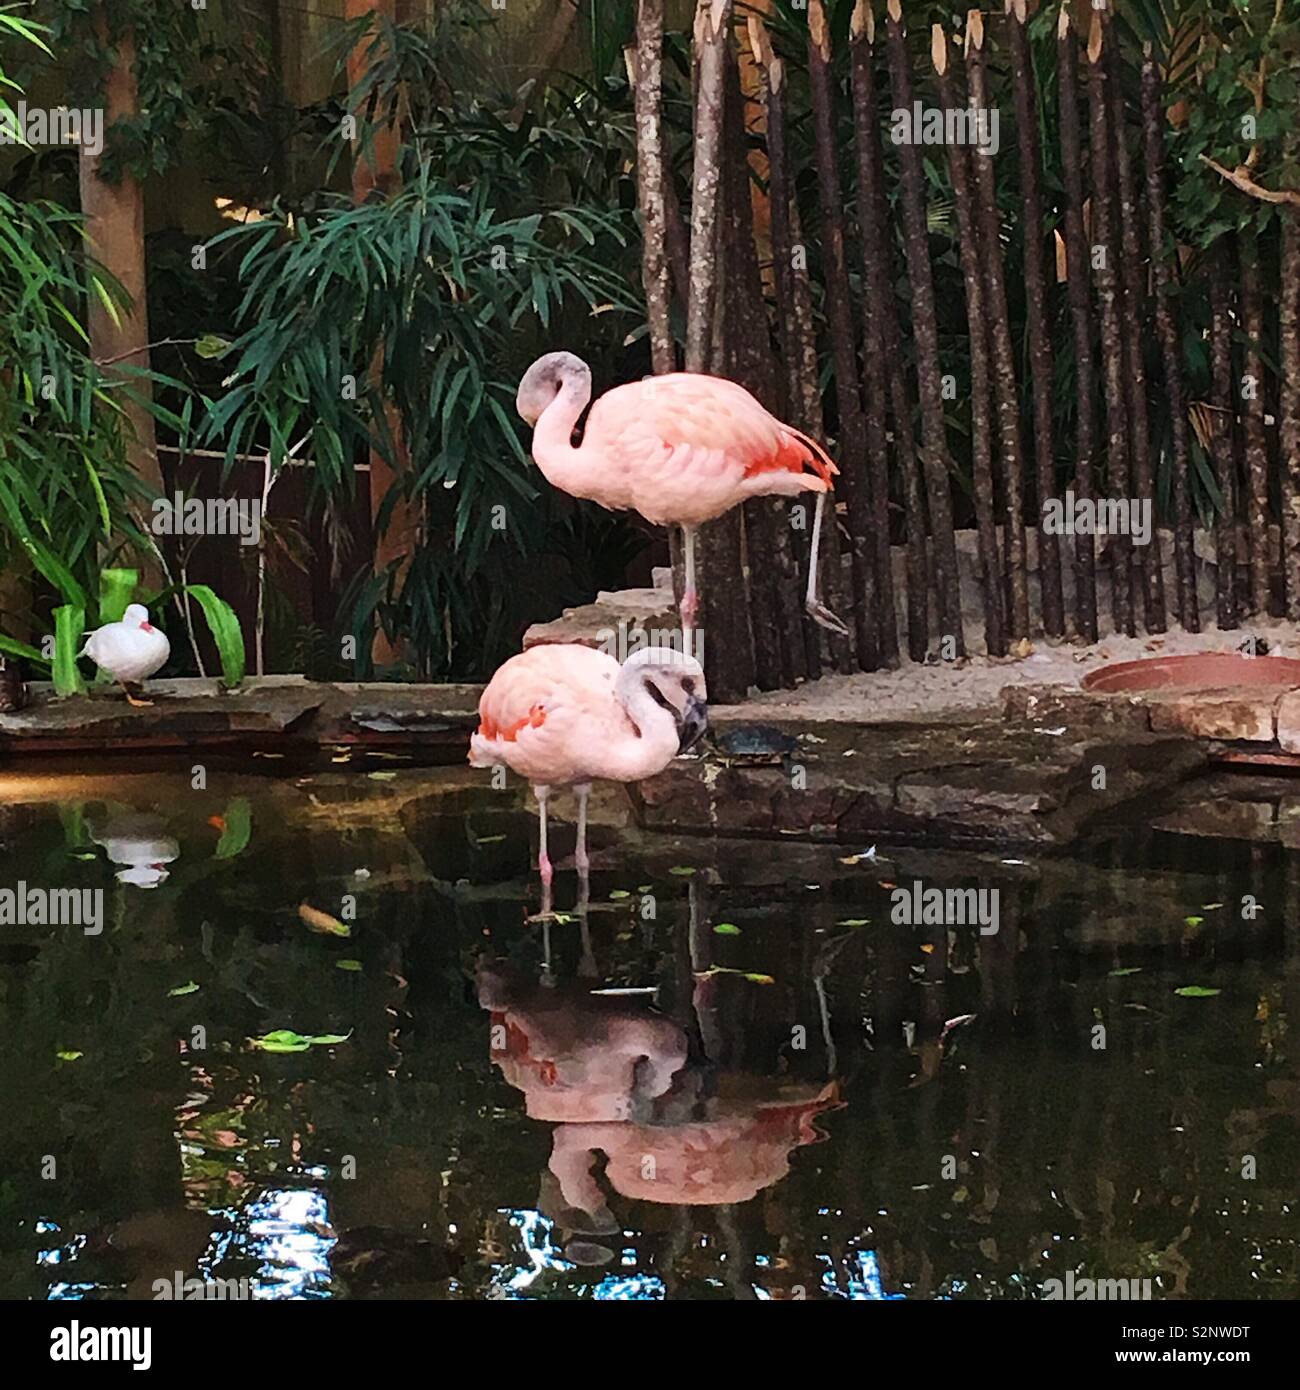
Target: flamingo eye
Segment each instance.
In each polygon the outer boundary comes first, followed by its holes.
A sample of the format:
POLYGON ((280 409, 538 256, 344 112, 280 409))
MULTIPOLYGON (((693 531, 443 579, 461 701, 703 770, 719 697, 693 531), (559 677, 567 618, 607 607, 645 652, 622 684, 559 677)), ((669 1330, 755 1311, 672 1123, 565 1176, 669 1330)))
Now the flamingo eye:
POLYGON ((684 692, 689 695, 694 694, 696 687, 696 683, 693 677, 686 677, 681 680, 681 685, 684 692))

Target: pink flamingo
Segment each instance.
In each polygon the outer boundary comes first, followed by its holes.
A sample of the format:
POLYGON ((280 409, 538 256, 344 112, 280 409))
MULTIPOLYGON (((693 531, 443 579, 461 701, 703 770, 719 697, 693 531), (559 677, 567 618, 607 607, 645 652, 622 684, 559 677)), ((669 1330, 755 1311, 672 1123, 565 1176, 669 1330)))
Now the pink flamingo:
POLYGON ((544 913, 549 913, 552 866, 548 856, 547 803, 553 787, 573 786, 578 798, 576 866, 584 882, 589 869, 586 841, 587 802, 593 779, 633 783, 662 771, 674 757, 692 747, 708 727, 704 672, 695 659, 672 648, 652 647, 640 650, 621 664, 601 651, 576 644, 549 644, 532 648, 507 660, 494 674, 479 700, 480 727, 471 737, 469 760, 473 767, 507 766, 531 782, 539 807, 540 841, 538 865, 544 889, 544 913))
POLYGON ((525 373, 515 398, 518 412, 534 429, 532 456, 549 483, 574 496, 591 499, 612 510, 634 509, 654 524, 681 526, 684 541, 685 587, 681 608, 685 649, 690 653, 698 606, 695 578, 695 543, 698 527, 751 497, 817 492, 806 602, 807 611, 820 625, 848 636, 848 628, 817 599, 818 555, 825 500, 838 470, 822 447, 772 415, 741 385, 712 375, 673 372, 619 386, 602 395, 591 408, 579 448, 570 438, 591 397, 591 369, 573 353, 557 352, 540 357, 525 373))

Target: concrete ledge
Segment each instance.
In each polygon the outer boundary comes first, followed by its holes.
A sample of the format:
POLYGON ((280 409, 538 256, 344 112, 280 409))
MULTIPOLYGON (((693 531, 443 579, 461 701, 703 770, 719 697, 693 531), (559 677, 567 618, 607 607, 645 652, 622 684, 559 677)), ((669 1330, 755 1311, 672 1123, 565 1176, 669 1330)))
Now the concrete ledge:
POLYGON ((20 712, 0 714, 0 757, 53 752, 79 752, 97 755, 125 751, 243 745, 310 751, 321 746, 347 744, 449 751, 459 759, 476 720, 480 686, 332 683, 310 682, 300 676, 252 678, 236 692, 224 692, 216 680, 192 679, 150 682, 147 695, 155 703, 147 708, 132 708, 115 688, 57 700, 48 685, 33 684, 31 703, 20 712))

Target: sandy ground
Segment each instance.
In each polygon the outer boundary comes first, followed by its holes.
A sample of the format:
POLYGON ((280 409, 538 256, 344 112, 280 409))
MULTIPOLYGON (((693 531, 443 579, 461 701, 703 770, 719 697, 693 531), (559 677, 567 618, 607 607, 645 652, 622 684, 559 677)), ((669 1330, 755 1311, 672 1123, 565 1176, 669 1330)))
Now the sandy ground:
POLYGON ((1210 628, 1196 635, 1177 629, 1156 637, 1109 637, 1089 648, 1034 639, 1025 655, 994 658, 976 654, 961 663, 927 666, 906 662, 896 671, 829 676, 794 690, 756 694, 742 707, 747 718, 776 717, 802 713, 811 718, 883 723, 911 723, 931 721, 947 713, 973 714, 1000 711, 999 693, 1006 687, 1019 684, 1077 686, 1086 675, 1109 664, 1157 656, 1238 650, 1250 636, 1265 641, 1269 655, 1300 657, 1300 634, 1294 625, 1268 618, 1229 632, 1210 628))

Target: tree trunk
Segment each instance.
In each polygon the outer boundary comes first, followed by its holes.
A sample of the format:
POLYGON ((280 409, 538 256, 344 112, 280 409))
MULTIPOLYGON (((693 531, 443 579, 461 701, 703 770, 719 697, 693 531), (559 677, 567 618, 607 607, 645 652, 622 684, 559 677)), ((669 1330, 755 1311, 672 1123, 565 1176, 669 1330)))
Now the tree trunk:
POLYGON ((1171 303, 1171 260, 1175 249, 1166 245, 1164 167, 1165 158, 1164 115, 1160 75, 1150 46, 1145 47, 1142 74, 1142 95, 1149 243, 1154 274, 1156 322, 1164 366, 1165 389, 1171 415, 1176 578, 1179 619, 1186 631, 1199 631, 1193 540, 1193 521, 1189 487, 1189 440, 1181 342, 1171 303))
MULTIPOLYGON (((1126 498, 1131 490, 1123 346, 1116 259, 1119 254, 1114 222, 1106 66, 1104 60, 1106 34, 1100 14, 1094 11, 1087 55, 1089 68, 1090 156, 1093 220, 1094 273, 1099 303, 1108 436, 1107 456, 1108 490, 1117 497, 1126 498)), ((1113 618, 1116 632, 1132 636, 1135 632, 1130 570, 1131 547, 1125 534, 1110 536, 1113 618)))
MULTIPOLYGON (((951 640, 956 656, 965 654, 960 590, 950 488, 950 463, 944 421, 936 310, 929 252, 924 177, 919 147, 911 142, 899 146, 902 175, 902 204, 907 265, 911 293, 926 477, 942 637, 951 640)), ((888 0, 887 39, 893 106, 911 112, 914 103, 911 72, 899 0, 888 0)))
MULTIPOLYGON (((1000 236, 1001 224, 992 158, 978 156, 974 162, 974 179, 982 244, 984 302, 988 318, 992 376, 1000 438, 1006 506, 1006 549, 1009 584, 1008 627, 1012 636, 1021 637, 1029 634, 1029 614, 1024 501, 1024 464, 1020 432, 1019 405, 1000 236)), ((966 22, 966 61, 970 104, 983 112, 991 109, 983 42, 983 19, 979 10, 970 10, 966 22)))
POLYGON ((822 220, 822 246, 828 326, 831 340, 840 451, 837 492, 843 491, 848 517, 853 588, 851 607, 857 655, 845 650, 841 655, 840 670, 873 670, 879 667, 876 602, 875 565, 871 543, 873 509, 865 464, 866 442, 845 244, 840 176, 836 148, 836 129, 830 46, 822 0, 809 0, 808 64, 813 116, 816 168, 822 220))
MULTIPOLYGON (((395 459, 391 461, 373 448, 370 453, 369 474, 370 511, 374 530, 373 572, 379 576, 396 564, 400 590, 420 540, 419 509, 411 499, 398 496, 382 529, 380 522, 390 492, 402 489, 402 475, 408 471, 409 461, 398 411, 390 402, 387 409, 389 435, 395 446, 395 459)), ((397 161, 400 138, 395 126, 385 126, 375 131, 367 152, 363 152, 359 135, 352 170, 352 196, 360 204, 376 189, 385 194, 393 192, 398 178, 397 161)), ((372 648, 373 661, 380 666, 394 665, 408 658, 407 644, 393 641, 377 628, 372 648)), ((394 0, 345 0, 345 18, 351 21, 373 12, 378 18, 394 21, 394 0)), ((355 89, 366 75, 368 42, 359 42, 348 55, 346 67, 349 90, 355 89)), ((382 367, 382 344, 368 368, 375 377, 382 367)))
MULTIPOLYGON (((882 184, 873 52, 874 21, 865 0, 858 0, 850 24, 851 80, 858 178, 859 236, 863 260, 863 349, 866 445, 871 484, 871 524, 873 537, 880 659, 885 666, 897 666, 899 653, 889 511, 889 444, 887 424, 887 377, 884 320, 888 311, 890 247, 892 233, 887 221, 882 232, 875 224, 875 209, 882 184)), ((908 533, 909 628, 919 623, 919 652, 925 652, 925 517, 913 518, 909 510, 908 533)), ((900 458, 900 475, 908 466, 900 458)), ((916 498, 920 497, 918 476, 916 498)))
MULTIPOLYGON (((794 201, 786 137, 784 65, 761 39, 753 45, 764 71, 776 317, 780 355, 785 368, 785 417, 813 438, 823 438, 823 422, 818 377, 813 309, 797 205, 794 201)), ((820 628, 805 618, 803 626, 807 673, 813 679, 821 675, 820 628)), ((801 532, 802 544, 796 546, 802 564, 808 561, 808 532, 801 532)), ((751 15, 751 35, 762 30, 761 21, 751 15)))
MULTIPOLYGON (((1080 115, 1078 97, 1077 54, 1068 8, 1062 7, 1057 32, 1057 63, 1061 144, 1065 191, 1065 236, 1067 263, 1067 289, 1072 321, 1076 371, 1076 461, 1075 486, 1079 498, 1088 502, 1095 497, 1093 470, 1095 443, 1094 375, 1089 284, 1089 250, 1083 222, 1084 192, 1080 115)), ((1081 528, 1075 537, 1075 620, 1079 636, 1086 642, 1097 642, 1098 634, 1094 539, 1081 528)))
POLYGON ((724 83, 732 0, 698 0, 694 30, 695 50, 698 73, 695 118, 690 231, 690 281, 685 358, 687 372, 707 371, 713 335, 717 277, 716 247, 720 202, 724 83))
POLYGON ((1160 534, 1155 522, 1155 497, 1143 338, 1146 271, 1144 267, 1134 179, 1121 80, 1119 44, 1113 41, 1108 50, 1110 127, 1115 154, 1119 203, 1119 240, 1122 246, 1122 292, 1121 319, 1124 333, 1125 375, 1131 423, 1132 480, 1137 497, 1149 503, 1153 518, 1149 545, 1137 548, 1137 563, 1143 590, 1145 626, 1149 632, 1164 632, 1167 627, 1160 534))
MULTIPOLYGON (((150 366, 143 186, 125 170, 116 184, 106 182, 98 176, 102 155, 92 155, 83 142, 79 147, 79 184, 86 234, 96 259, 119 281, 132 300, 129 307, 118 312, 116 319, 94 294, 89 297, 87 323, 91 354, 111 381, 117 376, 113 367, 126 366, 147 371, 150 366)), ((133 32, 127 31, 111 41, 116 60, 106 76, 103 98, 105 127, 111 131, 116 122, 130 122, 140 115, 138 88, 135 70, 136 46, 133 32)), ((127 424, 126 456, 135 473, 154 494, 162 493, 163 481, 157 454, 153 416, 143 404, 123 400, 122 406, 127 424)), ((95 10, 93 22, 99 41, 110 43, 107 17, 102 7, 95 10)), ((130 384, 136 395, 149 396, 149 382, 132 377, 130 384)))
MULTIPOLYGON (((697 76, 692 181, 690 273, 685 370, 702 373, 721 366, 722 323, 720 281, 726 272, 721 231, 726 201, 722 162, 725 96, 731 0, 698 0, 694 32, 697 76)), ((745 583, 741 511, 735 509, 701 529, 698 558, 699 625, 705 639, 705 668, 712 698, 723 703, 743 699, 755 676, 745 583)))
POLYGON ((1288 206, 1282 210, 1282 245, 1280 327, 1280 391, 1283 572, 1286 616, 1292 621, 1300 621, 1300 207, 1288 206))
MULTIPOLYGON (((965 282, 971 368, 972 478, 979 548, 984 577, 985 636, 989 654, 1001 656, 1007 652, 1001 568, 995 516, 990 405, 991 394, 988 349, 988 318, 985 308, 982 257, 987 254, 977 227, 978 210, 971 186, 970 158, 964 145, 954 142, 946 147, 956 210, 961 263, 965 282)), ((960 109, 948 71, 951 57, 943 26, 936 24, 932 30, 932 57, 936 72, 941 105, 947 110, 960 109)))
POLYGON ((1269 613, 1271 588, 1271 556, 1269 540, 1268 469, 1268 446, 1266 421, 1266 373, 1262 354, 1264 339, 1264 314, 1259 247, 1254 235, 1244 234, 1240 242, 1242 323, 1247 342, 1241 392, 1245 439, 1245 459, 1248 488, 1246 514, 1249 543, 1249 612, 1266 617, 1269 613))
POLYGON ((1215 526, 1217 624, 1222 629, 1235 629, 1239 623, 1236 590, 1236 437, 1232 361, 1232 321, 1229 286, 1230 240, 1225 236, 1208 258, 1211 311, 1211 451, 1221 500, 1215 526))
POLYGON ((1059 537, 1043 525, 1045 503, 1056 495, 1052 418, 1052 389, 1053 367, 1049 333, 1049 292, 1043 252, 1045 229, 1041 183, 1041 155, 1038 136, 1038 103, 1026 30, 1027 0, 1007 0, 1009 42, 1015 98, 1023 210, 1026 299, 1026 352, 1029 359, 1033 401, 1038 512, 1038 559, 1043 627, 1047 636, 1062 637, 1065 630, 1059 537))
POLYGON ((653 371, 658 375, 675 370, 675 351, 671 327, 664 182, 664 152, 661 117, 663 20, 663 0, 638 0, 636 27, 636 75, 634 97, 636 129, 638 202, 643 234, 642 278, 646 302, 653 371))
MULTIPOLYGON (((737 64, 732 60, 727 67, 724 115, 724 172, 725 204, 723 258, 728 274, 728 292, 722 308, 724 356, 720 365, 726 376, 744 386, 769 409, 778 407, 775 370, 753 232, 743 96, 737 64)), ((754 644, 755 682, 761 690, 794 685, 794 672, 787 666, 785 632, 787 624, 803 646, 796 568, 790 548, 785 499, 753 498, 742 505, 750 625, 754 644)))

